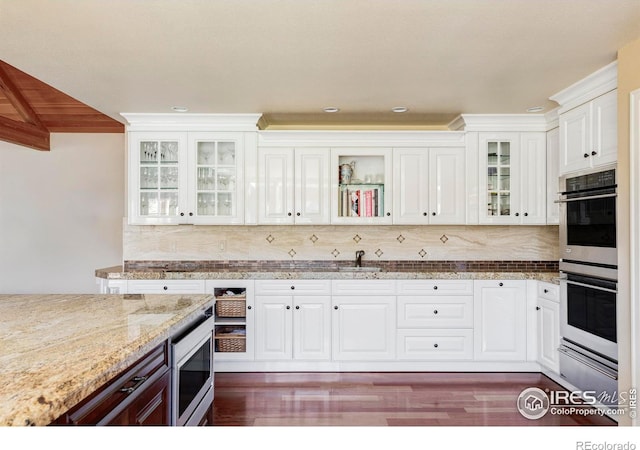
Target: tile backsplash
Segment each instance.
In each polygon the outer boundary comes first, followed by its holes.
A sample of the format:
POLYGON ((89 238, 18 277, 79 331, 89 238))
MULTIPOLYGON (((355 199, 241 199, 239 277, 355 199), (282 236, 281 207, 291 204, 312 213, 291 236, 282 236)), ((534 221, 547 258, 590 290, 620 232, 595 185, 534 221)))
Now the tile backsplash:
POLYGON ((558 226, 329 226, 131 226, 125 220, 123 238, 123 261, 185 261, 239 260, 248 261, 270 260, 291 261, 323 260, 328 261, 353 261, 357 250, 365 250, 363 261, 544 261, 558 261, 558 226))

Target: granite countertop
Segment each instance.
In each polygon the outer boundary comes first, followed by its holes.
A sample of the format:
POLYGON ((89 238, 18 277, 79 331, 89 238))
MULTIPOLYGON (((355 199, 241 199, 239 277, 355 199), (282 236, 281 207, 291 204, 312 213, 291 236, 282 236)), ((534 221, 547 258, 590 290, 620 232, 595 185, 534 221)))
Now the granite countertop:
POLYGON ((0 295, 0 331, 2 351, 0 355, 0 426, 13 425, 47 425, 168 338, 184 323, 193 319, 207 306, 213 303, 213 296, 204 295, 0 295))
POLYGON ((441 279, 500 280, 536 280, 558 284, 558 271, 542 272, 514 271, 484 271, 480 272, 470 271, 388 271, 384 270, 376 272, 370 271, 358 271, 323 269, 291 270, 271 270, 267 267, 263 270, 251 269, 247 270, 190 270, 186 271, 174 270, 146 270, 125 271, 121 265, 95 270, 96 277, 106 279, 135 280, 186 280, 245 279, 249 280, 284 279, 384 279, 406 280, 417 279, 441 279))

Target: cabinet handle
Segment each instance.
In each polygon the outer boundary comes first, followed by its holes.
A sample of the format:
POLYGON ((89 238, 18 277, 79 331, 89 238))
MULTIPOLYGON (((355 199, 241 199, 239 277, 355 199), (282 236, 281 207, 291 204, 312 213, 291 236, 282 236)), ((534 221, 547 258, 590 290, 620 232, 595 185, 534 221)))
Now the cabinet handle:
POLYGON ((592 157, 593 156, 596 156, 597 154, 597 150, 596 152, 595 150, 591 152, 592 157))
POLYGON ((163 290, 166 290, 164 291, 168 290, 168 286, 163 286, 163 290))
POLYGON ((297 304, 295 307, 296 310, 299 310, 300 308, 299 304, 298 306, 297 304))
POLYGON ((584 153, 583 157, 586 158, 590 157, 589 156, 589 154, 588 153, 584 153))
POLYGON ((540 309, 540 307, 538 306, 536 306, 536 310, 539 311, 540 309))
POLYGON ((501 281, 499 284, 500 288, 501 287, 504 285, 501 281))
POLYGON ((251 310, 252 308, 251 304, 250 306, 249 304, 247 307, 248 310, 251 310))
POLYGON ((287 213, 288 216, 292 216, 292 213, 290 212, 287 213))
POLYGON ((288 310, 292 309, 291 308, 290 305, 287 305, 286 308, 288 310))
POLYGON ((434 348, 438 348, 438 344, 436 342, 434 345, 434 348))
POLYGON ((543 291, 545 294, 549 292, 549 290, 548 289, 544 289, 543 291))
POLYGON ((338 306, 336 306, 338 305, 334 306, 334 310, 338 310, 338 306))
POLYGON ((438 314, 438 310, 434 310, 433 312, 436 316, 438 314))
POLYGON ((125 388, 125 387, 121 388, 119 391, 128 395, 132 393, 142 385, 148 378, 147 376, 134 376, 131 381, 135 383, 134 386, 129 387, 125 388))

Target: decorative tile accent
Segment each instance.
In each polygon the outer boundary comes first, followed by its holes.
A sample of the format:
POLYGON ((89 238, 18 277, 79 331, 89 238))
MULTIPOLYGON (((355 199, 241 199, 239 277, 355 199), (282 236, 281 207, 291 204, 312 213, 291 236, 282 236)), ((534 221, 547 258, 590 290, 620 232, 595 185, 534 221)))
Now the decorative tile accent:
POLYGON ((271 244, 275 239, 270 233, 269 236, 266 237, 266 240, 271 244))
POLYGON ((341 253, 336 249, 334 249, 331 253, 334 257, 335 258, 341 253))
POLYGON ((353 238, 353 240, 357 243, 359 243, 362 239, 357 233, 353 238))
POLYGON ((427 255, 427 252, 423 249, 421 249, 418 253, 422 259, 423 258, 427 255))
POLYGON ((314 233, 309 239, 315 244, 318 240, 319 239, 314 233))
POLYGON ((296 254, 296 253, 294 249, 291 249, 288 253, 291 257, 292 259, 296 254))
POLYGON ((445 235, 443 234, 440 239, 441 240, 444 245, 449 239, 446 235, 445 235))
POLYGON ((402 243, 405 239, 405 237, 401 234, 395 239, 399 242, 402 243))
POLYGON ((381 256, 384 252, 379 249, 378 248, 375 252, 375 253, 378 257, 382 257, 381 256))

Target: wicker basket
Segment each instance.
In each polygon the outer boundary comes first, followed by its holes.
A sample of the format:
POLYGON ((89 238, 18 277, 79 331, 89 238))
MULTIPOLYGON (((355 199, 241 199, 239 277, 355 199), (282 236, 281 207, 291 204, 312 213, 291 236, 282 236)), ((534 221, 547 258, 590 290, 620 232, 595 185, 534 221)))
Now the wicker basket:
POLYGON ((244 336, 237 336, 231 337, 229 336, 221 337, 216 336, 217 344, 217 352, 246 352, 246 340, 244 336))
POLYGON ((245 317, 246 313, 245 312, 246 300, 246 296, 221 296, 216 298, 216 313, 218 317, 245 317))

